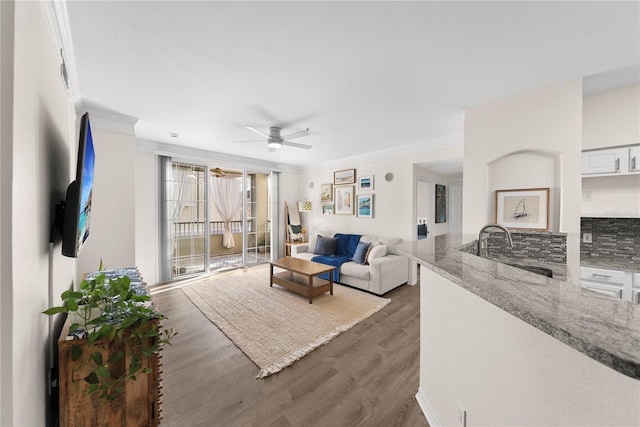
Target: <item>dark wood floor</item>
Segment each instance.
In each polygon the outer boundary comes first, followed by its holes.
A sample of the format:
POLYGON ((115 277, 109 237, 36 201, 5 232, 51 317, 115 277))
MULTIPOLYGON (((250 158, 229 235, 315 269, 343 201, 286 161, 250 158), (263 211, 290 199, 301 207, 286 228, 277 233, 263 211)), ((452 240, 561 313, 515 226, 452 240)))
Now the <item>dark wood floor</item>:
POLYGON ((428 425, 414 397, 418 389, 419 367, 419 286, 405 285, 386 294, 393 301, 382 310, 280 372, 261 380, 255 378, 258 368, 192 304, 179 288, 154 295, 154 299, 160 310, 170 318, 162 324, 180 332, 173 340, 173 346, 163 349, 163 426, 420 426, 428 425))

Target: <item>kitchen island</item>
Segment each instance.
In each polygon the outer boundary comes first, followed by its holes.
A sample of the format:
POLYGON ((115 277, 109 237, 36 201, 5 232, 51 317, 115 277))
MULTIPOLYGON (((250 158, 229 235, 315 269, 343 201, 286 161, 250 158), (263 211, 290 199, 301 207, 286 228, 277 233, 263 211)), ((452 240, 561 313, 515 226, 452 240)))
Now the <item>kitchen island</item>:
POLYGON ((477 238, 472 235, 449 234, 404 244, 398 249, 420 265, 421 307, 421 350, 420 387, 417 398, 431 425, 456 425, 456 414, 459 406, 466 411, 468 425, 640 425, 640 306, 581 289, 566 274, 559 279, 549 278, 458 250, 477 238))

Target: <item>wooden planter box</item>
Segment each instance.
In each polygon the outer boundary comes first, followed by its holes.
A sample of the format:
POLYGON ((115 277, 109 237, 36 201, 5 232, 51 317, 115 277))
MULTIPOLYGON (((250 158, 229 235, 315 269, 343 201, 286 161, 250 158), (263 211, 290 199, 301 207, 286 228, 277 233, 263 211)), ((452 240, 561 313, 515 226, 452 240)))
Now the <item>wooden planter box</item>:
MULTIPOLYGON (((82 379, 88 375, 88 367, 80 365, 81 361, 73 361, 71 355, 73 345, 83 346, 83 360, 87 350, 86 339, 67 340, 68 330, 70 323, 67 319, 58 341, 59 367, 59 391, 60 425, 65 427, 122 426, 132 427, 141 426, 158 426, 160 419, 161 406, 159 388, 161 370, 159 368, 160 358, 156 353, 151 360, 142 356, 142 368, 149 367, 153 371, 148 374, 138 373, 136 381, 129 381, 123 394, 111 401, 99 397, 99 394, 87 395, 89 384, 82 379)), ((105 360, 123 348, 117 337, 112 343, 104 339, 94 344, 93 351, 99 351, 105 360)), ((110 366, 113 376, 120 376, 130 364, 129 352, 125 349, 125 358, 110 366)))

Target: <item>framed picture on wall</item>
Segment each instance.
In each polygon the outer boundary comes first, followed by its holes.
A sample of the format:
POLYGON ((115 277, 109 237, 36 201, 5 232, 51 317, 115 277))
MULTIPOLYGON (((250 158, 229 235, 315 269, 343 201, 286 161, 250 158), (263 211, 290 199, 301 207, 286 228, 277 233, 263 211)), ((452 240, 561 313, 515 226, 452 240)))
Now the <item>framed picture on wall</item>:
POLYGON ((332 204, 323 204, 322 207, 322 214, 325 215, 332 215, 334 210, 334 205, 332 204))
POLYGON ((337 214, 349 215, 353 215, 354 209, 354 186, 334 186, 334 213, 337 214))
POLYGON ((330 183, 326 184, 321 184, 321 202, 325 203, 326 202, 332 202, 333 200, 333 185, 330 183))
POLYGON ((358 179, 358 190, 361 191, 373 191, 374 189, 374 175, 368 175, 364 176, 360 176, 358 179))
POLYGON ((374 198, 373 194, 361 194, 357 196, 357 216, 361 218, 373 218, 373 198, 374 198))
POLYGON ((546 231, 549 227, 548 223, 549 219, 549 188, 532 188, 530 189, 520 189, 496 190, 496 223, 504 226, 508 228, 519 229, 539 230, 546 231))
POLYGON ((435 186, 435 223, 445 223, 447 220, 447 213, 446 209, 447 205, 446 194, 446 186, 437 184, 435 186))
POLYGON ((355 169, 347 169, 349 170, 338 171, 334 172, 334 185, 355 184, 355 169))

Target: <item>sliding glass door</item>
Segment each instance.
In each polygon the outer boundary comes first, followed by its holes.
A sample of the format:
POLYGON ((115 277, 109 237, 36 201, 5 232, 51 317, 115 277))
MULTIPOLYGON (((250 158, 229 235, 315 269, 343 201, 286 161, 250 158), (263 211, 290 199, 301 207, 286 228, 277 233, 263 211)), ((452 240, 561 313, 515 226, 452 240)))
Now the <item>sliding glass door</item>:
POLYGON ((246 257, 245 261, 247 265, 266 262, 271 259, 271 207, 270 174, 266 174, 257 172, 248 172, 245 176, 246 200, 246 246, 246 257))
POLYGON ((207 248, 209 238, 206 225, 208 221, 207 214, 207 171, 206 167, 179 163, 172 163, 166 184, 167 186, 168 230, 171 242, 171 265, 172 277, 190 275, 205 272, 208 264, 206 246, 207 248))
POLYGON ((273 174, 227 168, 201 166, 185 163, 173 162, 168 158, 163 158, 163 192, 161 196, 163 204, 161 235, 161 279, 165 281, 214 271, 244 267, 269 261, 271 256, 273 197, 272 199, 273 174))

